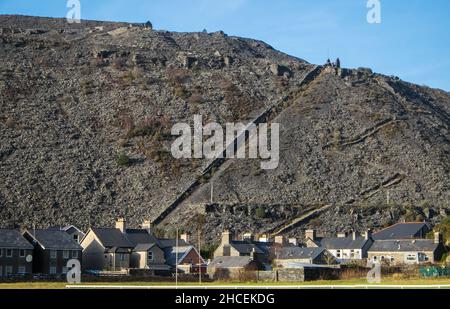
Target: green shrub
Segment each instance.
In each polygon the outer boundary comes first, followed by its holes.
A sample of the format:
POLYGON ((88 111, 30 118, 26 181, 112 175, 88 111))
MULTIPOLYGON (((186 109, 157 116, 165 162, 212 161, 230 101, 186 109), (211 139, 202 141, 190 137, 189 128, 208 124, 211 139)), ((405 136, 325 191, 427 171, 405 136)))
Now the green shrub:
POLYGON ((262 207, 260 207, 256 209, 256 213, 255 214, 258 219, 262 219, 266 218, 266 213, 264 208, 262 207))
POLYGON ((186 99, 189 98, 190 94, 189 93, 183 86, 179 85, 174 88, 174 95, 182 99, 186 99))
POLYGON ((121 167, 127 167, 131 164, 130 159, 125 153, 122 153, 122 155, 121 153, 117 159, 117 164, 121 167))

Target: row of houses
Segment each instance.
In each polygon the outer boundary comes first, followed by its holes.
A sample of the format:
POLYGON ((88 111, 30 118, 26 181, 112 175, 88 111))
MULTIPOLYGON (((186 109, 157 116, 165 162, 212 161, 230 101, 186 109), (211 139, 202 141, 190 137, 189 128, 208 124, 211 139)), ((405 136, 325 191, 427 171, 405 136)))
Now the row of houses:
POLYGON ((189 234, 182 234, 179 239, 167 239, 155 237, 152 232, 151 225, 148 221, 143 223, 141 229, 127 229, 125 219, 118 219, 114 228, 90 228, 86 234, 74 226, 41 230, 33 229, 23 231, 7 229, 0 229, 0 277, 31 274, 63 275, 68 272, 67 263, 72 259, 78 259, 84 271, 113 272, 135 269, 146 270, 153 274, 157 273, 172 272, 177 264, 180 271, 188 273, 193 272, 206 271, 206 264, 195 246, 190 243, 189 234))
POLYGON ((434 239, 425 239, 426 235, 432 231, 428 223, 399 223, 372 234, 370 230, 360 234, 355 232, 349 233, 339 233, 334 237, 319 237, 314 229, 305 231, 305 238, 301 247, 296 239, 286 239, 280 235, 270 240, 265 234, 256 239, 250 234, 244 234, 240 240, 232 239, 230 231, 225 231, 222 235, 221 243, 214 254, 214 259, 208 264, 208 271, 211 275, 225 269, 230 274, 237 273, 245 269, 262 270, 269 270, 273 268, 299 268, 355 262, 361 262, 366 260, 383 263, 387 265, 399 265, 435 263, 440 260, 446 249, 441 234, 435 232, 434 239))
POLYGON ((128 271, 132 269, 145 270, 151 274, 173 273, 175 269, 185 273, 207 272, 211 275, 224 270, 231 273, 249 269, 258 270, 270 270, 274 268, 295 268, 321 265, 325 266, 364 260, 386 263, 391 265, 433 263, 439 260, 446 249, 440 234, 435 232, 434 239, 424 239, 431 229, 427 223, 399 223, 372 234, 369 230, 361 234, 354 233, 339 233, 334 237, 321 237, 313 230, 307 230, 303 241, 278 236, 271 238, 265 234, 255 238, 251 233, 244 234, 240 239, 234 239, 231 232, 225 231, 211 261, 205 261, 198 250, 191 242, 188 234, 181 234, 180 237, 169 239, 155 237, 149 221, 144 222, 139 229, 131 229, 127 227, 125 219, 118 219, 114 227, 102 228, 91 228, 85 233, 73 226, 53 228, 43 230, 31 229, 22 231, 6 229, 0 229, 0 277, 33 273, 53 275, 61 275, 67 273, 67 262, 72 259, 79 260, 84 271, 128 271))

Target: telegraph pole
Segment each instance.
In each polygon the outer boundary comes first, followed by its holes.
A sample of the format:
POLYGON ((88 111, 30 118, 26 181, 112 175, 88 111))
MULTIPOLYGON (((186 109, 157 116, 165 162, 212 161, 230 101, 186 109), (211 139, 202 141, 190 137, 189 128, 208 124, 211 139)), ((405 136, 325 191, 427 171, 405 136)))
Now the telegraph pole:
POLYGON ((178 236, 179 238, 178 231, 178 227, 176 230, 176 253, 175 251, 176 257, 176 266, 175 264, 176 268, 176 287, 178 287, 178 236))
POLYGON ((201 286, 202 282, 202 271, 201 254, 201 232, 199 228, 198 233, 198 247, 199 253, 198 251, 199 257, 199 261, 198 265, 199 273, 199 283, 201 286))

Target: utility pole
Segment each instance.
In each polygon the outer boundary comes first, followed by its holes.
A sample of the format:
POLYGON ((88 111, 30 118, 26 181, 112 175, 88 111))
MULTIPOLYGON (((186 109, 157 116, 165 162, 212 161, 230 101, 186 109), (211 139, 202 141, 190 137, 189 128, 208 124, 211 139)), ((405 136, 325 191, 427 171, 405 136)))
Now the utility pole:
POLYGON ((175 251, 176 257, 176 266, 175 264, 176 268, 176 287, 178 287, 178 236, 179 238, 178 231, 178 227, 176 230, 176 253, 175 251))
POLYGON ((201 286, 202 282, 202 271, 201 254, 201 232, 199 228, 198 233, 198 239, 199 261, 198 265, 199 273, 199 283, 201 286))

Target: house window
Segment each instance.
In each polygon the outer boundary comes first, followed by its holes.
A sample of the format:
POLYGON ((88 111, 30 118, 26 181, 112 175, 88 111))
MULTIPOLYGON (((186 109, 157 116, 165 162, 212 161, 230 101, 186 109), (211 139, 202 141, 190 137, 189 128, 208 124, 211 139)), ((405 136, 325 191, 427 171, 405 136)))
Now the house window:
POLYGON ((50 253, 50 258, 52 259, 56 259, 57 257, 57 251, 55 250, 51 250, 50 253))
POLYGON ((18 269, 18 274, 25 274, 26 272, 26 268, 23 266, 19 266, 18 269))
POLYGON ((377 261, 377 256, 373 256, 373 261, 377 261))
POLYGON ((76 250, 72 251, 72 258, 78 258, 78 251, 74 251, 76 250))
POLYGON ((14 251, 11 249, 6 249, 6 257, 12 257, 12 252, 14 251))
POLYGON ((5 276, 11 275, 13 272, 13 267, 11 266, 6 266, 5 269, 5 276))
POLYGON ((338 250, 336 252, 336 257, 339 258, 341 257, 341 252, 342 251, 338 250))
POLYGON ((76 235, 73 235, 73 239, 78 243, 79 239, 78 235, 74 234, 76 235))
POLYGON ((68 250, 64 250, 63 253, 63 257, 64 259, 68 259, 70 256, 70 252, 68 250))
POLYGON ((68 269, 65 265, 62 269, 62 273, 65 274, 67 274, 68 270, 68 269))
POLYGON ((414 254, 408 254, 406 259, 409 261, 416 261, 416 255, 414 254))
POLYGON ((153 253, 154 252, 150 251, 148 253, 148 259, 149 261, 153 261, 153 257, 154 259, 153 254, 153 253))
POLYGON ((3 249, 0 249, 0 257, 4 256, 3 255, 3 249))
POLYGON ((19 256, 21 257, 25 257, 25 250, 24 249, 20 249, 19 252, 19 256))
POLYGON ((51 266, 49 270, 49 273, 53 275, 57 273, 56 267, 52 266, 51 266))

